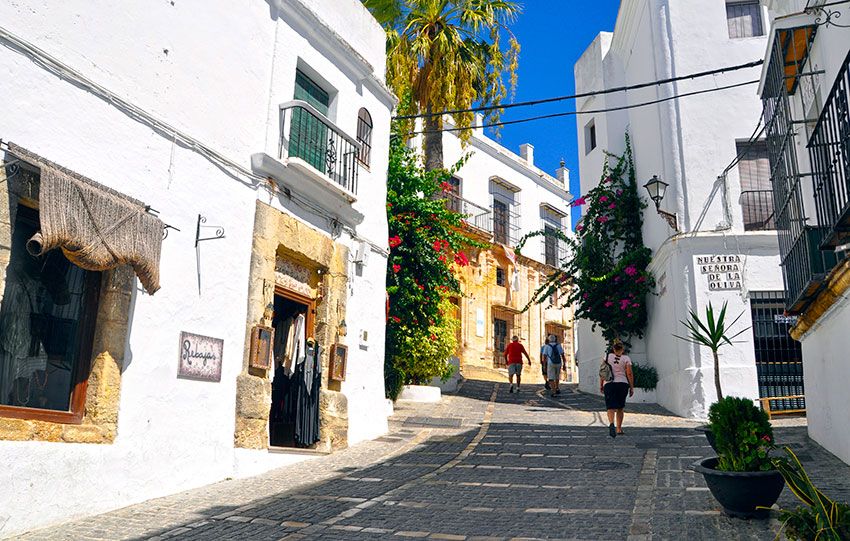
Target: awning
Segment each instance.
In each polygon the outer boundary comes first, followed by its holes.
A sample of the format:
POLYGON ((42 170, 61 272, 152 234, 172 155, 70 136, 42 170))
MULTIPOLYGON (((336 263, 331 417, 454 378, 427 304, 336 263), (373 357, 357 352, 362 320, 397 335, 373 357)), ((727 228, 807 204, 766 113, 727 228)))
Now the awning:
POLYGON ((9 153, 40 168, 40 188, 39 201, 40 231, 27 242, 27 250, 35 257, 59 247, 68 259, 81 268, 92 271, 106 271, 128 263, 132 267, 146 291, 151 295, 159 289, 159 266, 164 224, 155 216, 149 213, 145 204, 64 168, 12 143, 8 143, 9 153))
POLYGON ((777 30, 776 38, 784 64, 784 71, 786 88, 789 95, 794 95, 799 84, 800 76, 808 58, 817 29, 817 25, 806 25, 793 28, 786 28, 777 30))

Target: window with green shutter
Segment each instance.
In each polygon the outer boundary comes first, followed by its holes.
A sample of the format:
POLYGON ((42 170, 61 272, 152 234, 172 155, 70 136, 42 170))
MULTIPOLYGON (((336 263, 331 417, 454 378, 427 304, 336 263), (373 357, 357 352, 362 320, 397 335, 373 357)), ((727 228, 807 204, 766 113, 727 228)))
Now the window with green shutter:
MULTIPOLYGON (((323 122, 308 110, 301 108, 295 108, 292 112, 292 122, 290 134, 289 151, 289 156, 300 158, 304 160, 321 172, 326 173, 326 164, 325 160, 328 143, 328 128, 323 122)), ((326 117, 329 111, 330 95, 299 69, 296 74, 294 98, 308 103, 326 117)))

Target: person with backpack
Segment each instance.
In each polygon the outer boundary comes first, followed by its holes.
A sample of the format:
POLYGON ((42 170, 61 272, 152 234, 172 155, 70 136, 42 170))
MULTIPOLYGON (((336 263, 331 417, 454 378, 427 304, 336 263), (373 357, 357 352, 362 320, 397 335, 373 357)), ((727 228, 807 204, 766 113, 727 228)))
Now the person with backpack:
POLYGON ((618 435, 624 435, 622 428, 626 396, 634 396, 634 378, 632 370, 632 362, 629 356, 624 354, 625 346, 619 340, 615 340, 611 353, 607 353, 600 366, 600 391, 604 394, 609 424, 609 436, 614 438, 618 435))
POLYGON ((561 394, 559 387, 560 373, 565 359, 563 347, 558 343, 556 335, 552 334, 548 338, 548 342, 544 349, 544 356, 546 360, 547 372, 547 377, 549 384, 550 396, 554 397, 561 394))

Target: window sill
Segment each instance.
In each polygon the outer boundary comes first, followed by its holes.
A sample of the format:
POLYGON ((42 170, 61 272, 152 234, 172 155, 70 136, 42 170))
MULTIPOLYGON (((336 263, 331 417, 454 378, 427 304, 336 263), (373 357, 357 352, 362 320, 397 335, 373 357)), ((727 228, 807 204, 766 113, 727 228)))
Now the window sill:
POLYGON ((259 153, 251 155, 251 163, 253 171, 273 179, 291 191, 299 194, 315 202, 339 218, 344 224, 354 227, 363 222, 365 216, 352 206, 358 200, 353 193, 332 181, 328 176, 322 173, 300 158, 288 158, 281 160, 275 158, 265 153, 259 153))

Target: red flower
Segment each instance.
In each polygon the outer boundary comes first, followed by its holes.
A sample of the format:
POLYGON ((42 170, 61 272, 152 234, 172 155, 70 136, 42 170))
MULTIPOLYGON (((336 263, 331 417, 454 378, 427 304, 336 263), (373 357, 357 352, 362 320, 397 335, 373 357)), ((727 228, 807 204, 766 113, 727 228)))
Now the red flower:
POLYGON ((400 323, 401 321, 400 317, 394 316, 391 318, 395 323, 400 323))
POLYGON ((442 249, 442 245, 439 239, 437 240, 435 240, 432 246, 435 251, 439 251, 442 249))
POLYGON ((574 200, 571 204, 572 208, 573 207, 581 206, 586 204, 586 201, 584 197, 578 197, 580 198, 574 200))
POLYGON ((599 199, 600 202, 604 203, 608 201, 608 197, 606 196, 601 196, 599 199))
POLYGON ((398 273, 401 269, 401 266, 397 264, 393 264, 392 267, 394 273, 398 273))
POLYGON ((765 434, 761 439, 769 443, 771 442, 771 439, 769 435, 765 434))
POLYGON ((635 266, 634 265, 630 265, 625 268, 625 273, 629 276, 633 276, 637 274, 638 272, 635 266))
POLYGON ((597 218, 597 222, 601 223, 605 223, 611 219, 607 216, 600 216, 598 217, 597 218))
POLYGON ((435 334, 432 333, 430 336, 430 338, 432 341, 436 341, 437 338, 435 334))
POLYGON ((467 266, 469 263, 467 256, 462 252, 457 252, 459 253, 455 254, 454 259, 455 263, 463 267, 463 266, 467 266))
POLYGON ((395 236, 389 238, 388 240, 390 248, 394 248, 401 244, 402 242, 399 236, 395 234, 395 236))
POLYGON ((441 190, 444 192, 448 192, 452 191, 452 186, 450 183, 443 181, 440 185, 441 190))

